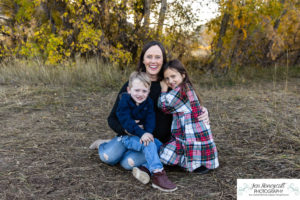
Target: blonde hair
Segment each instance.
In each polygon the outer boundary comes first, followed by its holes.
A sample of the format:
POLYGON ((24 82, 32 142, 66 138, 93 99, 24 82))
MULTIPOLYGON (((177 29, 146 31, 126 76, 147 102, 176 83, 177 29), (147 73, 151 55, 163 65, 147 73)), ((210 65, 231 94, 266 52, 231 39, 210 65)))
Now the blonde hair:
POLYGON ((144 86, 148 88, 149 87, 150 89, 151 85, 151 81, 149 77, 145 72, 135 71, 130 74, 128 87, 132 88, 130 87, 132 87, 132 82, 136 79, 140 80, 144 85, 144 86))

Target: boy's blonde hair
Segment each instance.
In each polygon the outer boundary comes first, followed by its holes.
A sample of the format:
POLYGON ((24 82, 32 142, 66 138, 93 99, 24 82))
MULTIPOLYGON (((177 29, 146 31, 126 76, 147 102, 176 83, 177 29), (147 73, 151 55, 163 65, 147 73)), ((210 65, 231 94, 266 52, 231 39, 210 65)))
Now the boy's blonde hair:
POLYGON ((136 79, 140 80, 143 83, 145 87, 150 88, 151 86, 151 81, 148 75, 144 72, 139 72, 135 71, 130 74, 128 87, 132 88, 130 87, 132 87, 132 82, 136 79))

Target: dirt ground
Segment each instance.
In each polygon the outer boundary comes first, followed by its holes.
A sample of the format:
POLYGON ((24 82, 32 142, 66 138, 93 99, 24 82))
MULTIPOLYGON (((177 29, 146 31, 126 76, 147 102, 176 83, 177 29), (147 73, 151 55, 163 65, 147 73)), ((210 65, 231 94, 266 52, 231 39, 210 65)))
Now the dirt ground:
POLYGON ((0 85, 0 199, 90 199, 222 199, 236 199, 236 182, 238 178, 300 178, 300 79, 294 79, 287 82, 276 82, 254 83, 249 85, 213 88, 202 88, 200 92, 203 97, 204 102, 210 113, 211 126, 219 154, 220 167, 208 174, 200 175, 184 172, 177 168, 166 167, 169 178, 175 182, 179 189, 172 193, 166 193, 153 189, 150 184, 144 186, 134 179, 130 172, 123 169, 119 166, 108 166, 100 161, 96 150, 88 150, 89 145, 97 138, 112 138, 115 134, 109 129, 106 119, 116 97, 117 90, 104 89, 95 91, 81 88, 70 88, 43 86, 24 86, 0 85))

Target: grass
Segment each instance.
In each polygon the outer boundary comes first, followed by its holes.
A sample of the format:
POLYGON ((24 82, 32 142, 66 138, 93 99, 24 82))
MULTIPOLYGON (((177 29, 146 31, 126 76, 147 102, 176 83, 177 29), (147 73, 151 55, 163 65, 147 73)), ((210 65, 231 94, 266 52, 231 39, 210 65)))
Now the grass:
POLYGON ((202 87, 210 88, 212 87, 217 88, 229 86, 243 85, 247 85, 255 83, 255 82, 260 83, 273 81, 275 83, 278 81, 289 81, 289 79, 295 79, 300 78, 300 65, 291 67, 274 65, 274 67, 259 68, 257 67, 246 67, 242 68, 234 67, 230 68, 226 74, 219 75, 217 76, 213 74, 203 74, 203 71, 198 70, 193 68, 188 70, 190 75, 193 82, 198 84, 202 87))
POLYGON ((0 199, 164 199, 219 199, 230 200, 236 198, 236 179, 241 178, 300 178, 300 130, 299 123, 300 115, 299 98, 300 79, 291 67, 287 76, 277 68, 267 74, 254 75, 243 75, 245 82, 242 78, 203 76, 199 78, 196 73, 190 73, 203 98, 204 104, 209 109, 212 130, 219 154, 220 168, 206 175, 199 176, 181 171, 176 168, 166 167, 169 178, 175 182, 179 189, 173 193, 165 193, 152 189, 150 185, 141 185, 132 176, 130 172, 123 169, 118 165, 113 167, 100 162, 97 153, 88 149, 90 143, 99 138, 105 139, 114 137, 115 133, 108 127, 106 119, 112 107, 120 86, 127 80, 129 71, 122 73, 108 65, 101 65, 94 61, 85 62, 81 61, 72 65, 56 67, 44 67, 35 62, 14 61, 15 63, 0 66, 0 174, 0 199))
POLYGON ((31 60, 14 60, 7 63, 2 63, 0 67, 0 84, 29 85, 44 85, 68 87, 81 87, 93 89, 98 89, 102 87, 111 88, 115 88, 119 87, 126 81, 130 71, 133 70, 130 68, 125 71, 120 71, 117 66, 104 63, 96 59, 92 59, 87 62, 83 60, 78 60, 75 62, 70 62, 63 65, 53 66, 45 66, 41 64, 37 61, 31 60))
MULTIPOLYGON (((126 71, 121 71, 116 65, 106 64, 96 59, 91 59, 87 61, 80 59, 56 66, 45 66, 38 60, 21 60, 16 59, 0 63, 0 84, 27 85, 44 85, 68 87, 81 87, 89 89, 93 91, 104 87, 107 88, 119 88, 128 78, 130 72, 134 70, 134 67, 129 67, 126 71)), ((291 67, 274 65, 274 67, 261 68, 253 67, 241 68, 233 67, 228 70, 228 73, 217 77, 212 74, 203 74, 203 71, 196 68, 189 68, 188 71, 193 82, 207 88, 215 87, 216 88, 226 86, 243 85, 252 84, 253 82, 274 81, 272 82, 287 80, 291 78, 300 78, 300 65, 291 67)))
POLYGON ((179 187, 178 191, 171 193, 165 193, 152 189, 150 185, 141 185, 134 179, 129 171, 123 170, 119 165, 112 167, 100 162, 96 151, 92 151, 88 149, 89 144, 100 137, 105 139, 111 138, 115 135, 107 124, 106 119, 116 97, 118 89, 113 89, 108 92, 100 90, 91 92, 87 90, 83 91, 79 88, 70 90, 57 86, 32 85, 15 87, 11 85, 5 85, 0 87, 0 185, 0 199, 151 199, 219 199, 230 200, 236 198, 236 178, 300 178, 300 156, 299 126, 297 122, 300 113, 298 100, 300 94, 296 92, 300 82, 294 79, 289 82, 289 88, 285 93, 285 81, 277 82, 275 90, 272 81, 261 84, 246 85, 237 87, 201 88, 205 105, 209 111, 214 138, 219 152, 220 167, 210 174, 199 176, 181 171, 175 168, 167 168, 168 175, 179 187))

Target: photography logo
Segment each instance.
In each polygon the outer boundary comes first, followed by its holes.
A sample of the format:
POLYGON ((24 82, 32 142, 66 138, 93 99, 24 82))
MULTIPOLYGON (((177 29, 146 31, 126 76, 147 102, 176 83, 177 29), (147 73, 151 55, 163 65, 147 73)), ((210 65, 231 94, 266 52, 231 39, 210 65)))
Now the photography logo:
POLYGON ((300 200, 300 179, 237 179, 237 200, 300 200))

